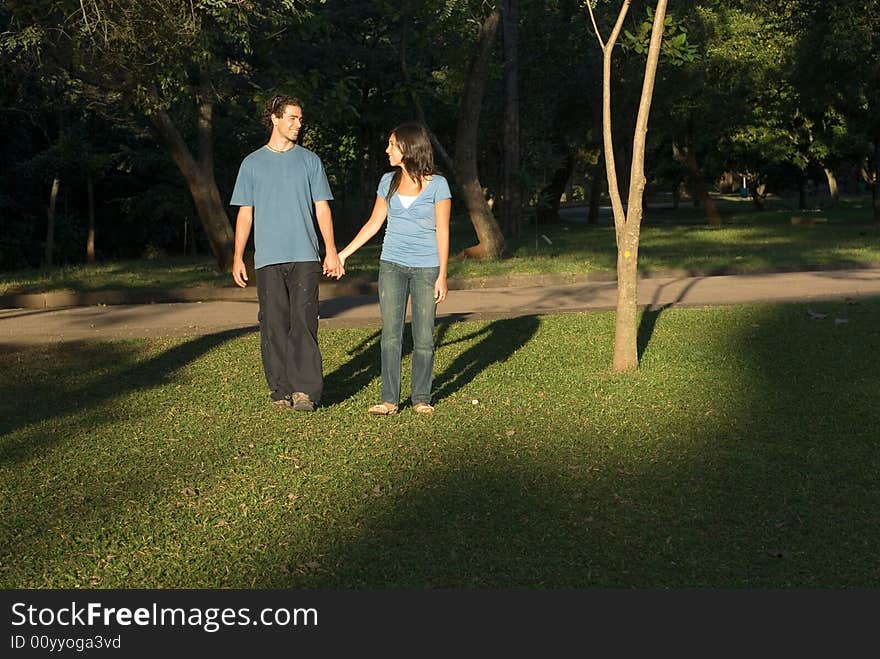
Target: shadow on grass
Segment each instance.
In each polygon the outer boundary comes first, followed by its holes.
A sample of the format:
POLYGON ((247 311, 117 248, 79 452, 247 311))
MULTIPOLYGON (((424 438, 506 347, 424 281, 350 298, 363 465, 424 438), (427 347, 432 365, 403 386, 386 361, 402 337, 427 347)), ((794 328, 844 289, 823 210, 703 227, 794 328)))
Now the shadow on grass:
MULTIPOLYGON (((435 352, 460 343, 478 340, 476 344, 465 350, 446 369, 435 375, 433 387, 433 400, 438 401, 450 396, 469 384, 478 374, 495 363, 504 361, 533 337, 538 328, 540 320, 536 317, 519 317, 521 318, 497 320, 474 332, 451 342, 445 341, 450 325, 456 319, 448 318, 439 321, 435 333, 435 352)), ((381 374, 381 330, 377 330, 351 349, 349 361, 325 376, 324 405, 337 404, 355 395, 381 374)), ((412 353, 411 323, 405 323, 402 358, 412 353)), ((407 399, 407 392, 401 391, 402 399, 407 399)))
MULTIPOLYGON (((380 376, 381 360, 381 353, 380 342, 381 330, 377 330, 364 339, 349 351, 349 360, 330 373, 324 375, 324 390, 322 398, 323 406, 338 404, 354 396, 376 378, 380 376)), ((407 350, 405 341, 403 350, 407 350)), ((408 332, 405 327, 405 337, 408 332)))
MULTIPOLYGON (((479 342, 464 351, 441 373, 434 380, 434 398, 439 401, 452 395, 468 385, 480 373, 492 365, 507 360, 519 349, 528 343, 539 329, 540 319, 534 316, 525 316, 517 318, 497 320, 474 332, 457 340, 456 343, 479 339, 479 342)), ((438 346, 449 346, 454 344, 444 342, 449 325, 442 325, 436 342, 438 346)))
POLYGON ((653 334, 658 320, 663 312, 683 300, 690 290, 704 278, 696 278, 687 284, 674 301, 660 305, 656 304, 662 295, 664 289, 677 283, 677 280, 657 287, 653 301, 645 306, 642 313, 637 331, 637 354, 640 364, 653 334))
MULTIPOLYGON (((278 481, 280 501, 296 501, 281 512, 274 498, 237 519, 239 533, 228 540, 217 537, 231 527, 213 524, 241 502, 234 495, 179 493, 174 482, 202 469, 221 480, 239 454, 224 441, 176 445, 186 458, 169 464, 143 455, 119 454, 123 474, 88 474, 88 461, 77 465, 78 479, 63 470, 8 505, 15 513, 1 518, 0 579, 6 586, 28 587, 22 573, 49 582, 88 586, 89 571, 105 554, 127 557, 141 570, 133 583, 124 566, 107 576, 133 587, 338 588, 469 587, 875 587, 880 585, 880 448, 876 430, 879 425, 880 303, 857 305, 820 305, 827 318, 816 321, 801 304, 673 313, 652 334, 652 346, 669 362, 663 383, 645 376, 584 375, 584 387, 595 387, 605 402, 579 397, 578 407, 537 407, 517 418, 516 434, 506 436, 492 412, 444 425, 443 415, 426 420, 393 419, 405 436, 371 436, 365 444, 301 442, 295 449, 304 467, 279 467, 275 449, 265 453, 262 475, 278 481), (135 511, 143 511, 143 535, 125 529, 135 511), (186 530, 191 515, 204 520, 196 532, 186 530), (173 494, 180 498, 179 507, 156 499, 173 494), (82 554, 52 554, 72 546, 82 554), (380 447, 381 466, 371 451, 380 447)), ((445 390, 463 386, 480 373, 473 364, 514 357, 517 341, 540 340, 535 319, 523 318, 470 334, 471 345, 443 373, 445 390), (471 350, 491 350, 490 342, 511 344, 482 357, 471 350)), ((572 330, 565 344, 541 345, 541 358, 549 364, 580 359, 592 343, 572 330)), ((157 379, 161 364, 151 359, 137 375, 157 379)), ((88 429, 90 420, 70 419, 70 432, 88 429)), ((376 333, 355 348, 368 352, 378 339, 376 333)), ((61 364, 53 371, 61 383, 68 378, 61 364)), ((249 471, 231 487, 252 481, 249 471)), ((261 451, 240 456, 256 463, 261 451)), ((103 387, 110 375, 95 380, 103 387)))
MULTIPOLYGON (((18 373, 18 378, 4 378, 0 383, 0 437, 17 429, 46 420, 58 419, 106 404, 114 399, 132 392, 149 389, 170 382, 179 370, 215 348, 237 337, 254 332, 254 328, 239 328, 199 337, 181 344, 143 362, 136 362, 139 344, 135 342, 121 341, 109 343, 77 342, 47 345, 27 352, 24 359, 17 357, 15 350, 0 346, 3 367, 18 373), (90 371, 71 374, 70 368, 80 368, 87 363, 90 371)), ((65 438, 55 435, 43 435, 39 441, 23 444, 0 443, 0 465, 30 459, 44 447, 65 438)))
MULTIPOLYGON (((708 398, 689 391, 695 384, 669 381, 666 395, 699 401, 695 408, 675 415, 672 423, 648 441, 638 437, 637 427, 615 437, 573 424, 565 437, 552 431, 504 440, 481 418, 470 427, 452 429, 439 466, 406 469, 401 466, 384 478, 392 483, 382 497, 351 501, 351 515, 325 535, 323 548, 285 555, 274 551, 252 566, 254 587, 360 588, 575 587, 875 587, 880 585, 880 446, 875 429, 880 425, 880 383, 874 375, 880 366, 880 334, 875 330, 880 306, 873 302, 868 308, 823 305, 830 316, 824 323, 811 319, 803 305, 757 307, 745 313, 731 309, 729 319, 692 338, 699 364, 714 359, 710 374, 693 378, 697 386, 713 388, 708 398), (831 318, 845 313, 849 323, 835 324, 831 318)), ((640 380, 628 378, 627 403, 637 415, 640 380)), ((685 362, 678 373, 696 372, 685 362)))

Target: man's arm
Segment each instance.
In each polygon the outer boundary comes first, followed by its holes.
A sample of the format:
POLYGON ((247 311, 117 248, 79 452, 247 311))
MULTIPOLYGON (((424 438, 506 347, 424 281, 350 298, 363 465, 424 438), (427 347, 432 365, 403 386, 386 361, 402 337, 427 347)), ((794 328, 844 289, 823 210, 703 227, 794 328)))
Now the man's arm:
POLYGON ((325 246, 325 257, 323 265, 323 273, 329 276, 339 279, 344 274, 344 270, 341 265, 338 256, 334 238, 331 210, 328 201, 316 201, 315 206, 318 227, 320 232, 325 246))
POLYGON ((234 243, 234 256, 232 272, 235 283, 242 288, 246 287, 248 279, 245 265, 243 260, 244 252, 252 228, 253 220, 253 206, 240 206, 238 213, 236 223, 234 243))

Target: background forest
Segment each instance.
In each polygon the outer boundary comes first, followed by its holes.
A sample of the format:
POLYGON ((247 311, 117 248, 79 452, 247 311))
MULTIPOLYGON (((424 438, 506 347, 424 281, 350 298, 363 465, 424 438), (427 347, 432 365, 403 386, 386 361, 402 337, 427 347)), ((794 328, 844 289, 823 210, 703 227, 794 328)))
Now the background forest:
MULTIPOLYGON (((528 223, 557 223, 559 203, 587 205, 589 222, 596 223, 606 190, 601 130, 601 53, 583 0, 149 0, 137 3, 108 0, 7 0, 0 9, 0 224, 0 269, 195 252, 212 253, 221 269, 230 265, 233 211, 227 205, 240 160, 266 140, 259 107, 278 90, 302 97, 307 124, 300 142, 322 157, 336 197, 333 207, 339 243, 349 238, 364 219, 387 161, 384 152, 388 130, 406 119, 423 119, 435 135, 439 167, 454 181, 455 213, 470 218, 484 258, 503 257, 505 239, 516 238, 528 223), (461 193, 468 188, 484 191, 478 198, 461 193)), ((759 209, 768 195, 793 195, 802 208, 835 204, 841 193, 872 193, 874 221, 880 221, 877 175, 880 147, 880 4, 877 0, 734 1, 669 2, 646 155, 647 198, 678 204, 682 196, 703 209, 707 223, 721 223, 712 201, 715 192, 748 195, 759 209)), ((633 2, 614 61, 613 89, 616 159, 626 168, 651 22, 651 2, 633 2)), ((593 2, 599 26, 606 32, 616 16, 619 2, 593 2)))

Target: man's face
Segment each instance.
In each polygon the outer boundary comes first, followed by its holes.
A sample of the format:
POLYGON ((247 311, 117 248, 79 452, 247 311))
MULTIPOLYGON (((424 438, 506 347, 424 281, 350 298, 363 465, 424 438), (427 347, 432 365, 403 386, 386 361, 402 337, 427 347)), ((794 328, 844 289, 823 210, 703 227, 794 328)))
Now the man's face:
POLYGON ((302 110, 299 106, 288 105, 284 109, 280 118, 272 114, 272 119, 275 129, 284 137, 292 142, 296 142, 301 128, 303 119, 302 110))

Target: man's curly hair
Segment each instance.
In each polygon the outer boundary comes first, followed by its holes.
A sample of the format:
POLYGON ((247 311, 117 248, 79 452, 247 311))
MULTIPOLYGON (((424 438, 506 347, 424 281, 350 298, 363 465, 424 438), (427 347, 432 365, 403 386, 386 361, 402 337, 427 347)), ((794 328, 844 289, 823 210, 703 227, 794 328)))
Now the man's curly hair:
POLYGON ((289 106, 294 106, 302 108, 302 102, 295 96, 283 94, 276 94, 268 99, 264 105, 263 114, 263 121, 266 126, 271 129, 272 125, 271 116, 273 115, 279 118, 283 115, 284 109, 289 106))

